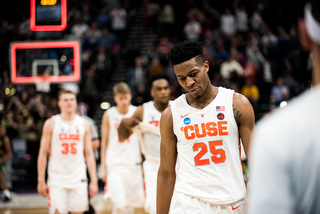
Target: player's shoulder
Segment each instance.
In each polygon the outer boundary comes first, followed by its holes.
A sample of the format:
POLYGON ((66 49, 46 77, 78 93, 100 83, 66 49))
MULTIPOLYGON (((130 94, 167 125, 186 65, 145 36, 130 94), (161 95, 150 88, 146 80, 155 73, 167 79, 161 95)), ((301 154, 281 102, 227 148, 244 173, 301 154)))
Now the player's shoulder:
POLYGON ((47 130, 53 129, 53 128, 55 124, 55 116, 53 116, 49 118, 44 122, 43 128, 45 129, 49 129, 47 130))

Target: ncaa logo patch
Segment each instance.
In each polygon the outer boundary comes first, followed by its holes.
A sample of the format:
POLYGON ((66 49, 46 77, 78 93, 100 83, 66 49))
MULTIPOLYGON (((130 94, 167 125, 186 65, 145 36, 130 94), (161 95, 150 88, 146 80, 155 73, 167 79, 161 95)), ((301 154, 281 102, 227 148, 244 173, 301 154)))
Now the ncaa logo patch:
POLYGON ((183 121, 185 125, 187 125, 191 123, 191 119, 188 117, 186 117, 183 121))
POLYGON ((217 117, 219 120, 223 120, 225 117, 223 113, 219 113, 217 116, 217 117))

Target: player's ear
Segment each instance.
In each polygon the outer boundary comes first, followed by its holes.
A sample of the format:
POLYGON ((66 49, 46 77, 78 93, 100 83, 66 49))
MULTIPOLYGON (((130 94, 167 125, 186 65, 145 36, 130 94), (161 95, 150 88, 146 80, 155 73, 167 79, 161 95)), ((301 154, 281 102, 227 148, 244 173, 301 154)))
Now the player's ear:
POLYGON ((209 62, 206 60, 204 63, 204 69, 206 70, 203 70, 207 73, 209 70, 209 62))
POLYGON ((301 18, 298 22, 299 37, 300 41, 300 42, 302 46, 305 50, 310 51, 312 44, 312 42, 308 34, 305 21, 302 19, 301 18))

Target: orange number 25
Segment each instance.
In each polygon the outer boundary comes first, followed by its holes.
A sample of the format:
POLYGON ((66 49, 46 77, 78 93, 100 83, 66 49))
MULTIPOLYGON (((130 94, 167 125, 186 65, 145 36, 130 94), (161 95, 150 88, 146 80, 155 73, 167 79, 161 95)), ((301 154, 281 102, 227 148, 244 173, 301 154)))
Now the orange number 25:
POLYGON ((67 153, 75 154, 77 153, 76 144, 77 143, 63 143, 62 146, 63 147, 62 154, 69 154, 67 153))
MULTIPOLYGON (((211 153, 214 156, 211 156, 211 160, 215 163, 221 163, 225 162, 226 158, 226 155, 224 150, 222 149, 216 149, 216 146, 223 145, 222 139, 218 141, 209 141, 209 149, 211 153), (218 156, 219 154, 219 158, 218 156)), ((201 149, 198 154, 194 157, 195 162, 195 166, 207 165, 210 164, 210 160, 208 159, 201 159, 208 151, 207 145, 205 143, 201 142, 197 143, 196 142, 193 146, 193 151, 197 151, 200 149, 201 149)))

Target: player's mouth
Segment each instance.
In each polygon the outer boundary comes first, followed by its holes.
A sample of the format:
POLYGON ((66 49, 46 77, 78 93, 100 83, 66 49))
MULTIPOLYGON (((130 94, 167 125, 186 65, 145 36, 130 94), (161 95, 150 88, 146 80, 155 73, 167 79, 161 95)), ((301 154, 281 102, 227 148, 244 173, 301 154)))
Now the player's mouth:
POLYGON ((199 90, 199 88, 192 88, 189 92, 193 94, 197 93, 199 90))

